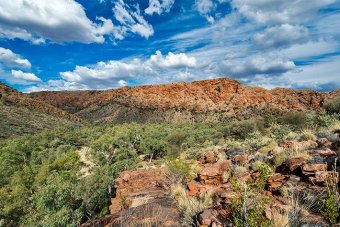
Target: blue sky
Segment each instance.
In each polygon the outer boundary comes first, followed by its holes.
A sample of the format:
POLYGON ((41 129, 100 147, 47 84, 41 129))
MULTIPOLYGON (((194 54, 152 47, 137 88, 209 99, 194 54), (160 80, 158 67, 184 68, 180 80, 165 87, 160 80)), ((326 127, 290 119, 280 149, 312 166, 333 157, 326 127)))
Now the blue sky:
POLYGON ((260 86, 270 89, 277 87, 284 87, 296 89, 313 89, 327 91, 340 88, 340 0, 293 0, 289 1, 273 0, 95 0, 12 0, 0 2, 0 80, 24 92, 47 90, 109 89, 126 86, 200 80, 221 77, 230 77, 252 86, 260 86))

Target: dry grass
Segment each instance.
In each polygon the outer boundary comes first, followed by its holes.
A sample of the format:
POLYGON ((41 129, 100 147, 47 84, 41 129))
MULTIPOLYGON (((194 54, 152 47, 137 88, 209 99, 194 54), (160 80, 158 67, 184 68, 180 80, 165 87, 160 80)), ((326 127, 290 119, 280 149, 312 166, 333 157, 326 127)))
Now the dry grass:
POLYGON ((248 170, 247 168, 242 166, 236 165, 234 165, 232 170, 232 174, 233 176, 237 176, 247 172, 248 170))
POLYGON ((182 185, 176 184, 172 186, 171 187, 171 195, 176 198, 177 198, 178 204, 179 209, 181 214, 181 223, 185 226, 189 226, 194 224, 193 221, 193 217, 204 210, 210 208, 212 205, 212 193, 208 192, 202 194, 198 197, 192 197, 188 196, 185 189, 182 185))
POLYGON ((311 141, 316 141, 317 139, 317 138, 312 131, 313 130, 307 129, 306 129, 302 131, 300 138, 300 140, 304 141, 313 140, 311 141))
POLYGON ((308 216, 310 212, 314 211, 317 206, 317 204, 318 198, 314 196, 308 194, 304 191, 300 191, 302 192, 296 192, 291 194, 289 198, 289 203, 291 207, 288 213, 289 217, 289 224, 291 227, 295 227, 300 226, 305 223, 308 219, 307 216, 308 216))
POLYGON ((274 227, 290 227, 289 222, 289 215, 285 212, 276 212, 278 213, 274 213, 272 217, 272 221, 271 226, 274 227))
POLYGON ((311 158, 311 155, 309 154, 307 150, 304 150, 300 151, 296 149, 287 149, 279 153, 277 153, 274 157, 274 167, 276 167, 280 165, 285 161, 289 159, 301 157, 305 158, 308 160, 312 159, 311 158))

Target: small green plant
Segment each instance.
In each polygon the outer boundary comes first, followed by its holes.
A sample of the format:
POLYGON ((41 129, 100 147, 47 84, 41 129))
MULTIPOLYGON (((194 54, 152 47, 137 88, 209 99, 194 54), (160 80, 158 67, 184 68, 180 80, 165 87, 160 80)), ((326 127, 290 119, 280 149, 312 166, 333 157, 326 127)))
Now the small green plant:
POLYGON ((258 192, 262 192, 264 190, 265 186, 266 183, 269 177, 273 172, 273 171, 270 166, 264 163, 265 164, 260 165, 258 170, 260 174, 260 178, 258 180, 256 184, 258 192))
POLYGON ((321 207, 320 211, 323 216, 333 224, 339 223, 337 222, 340 221, 340 193, 337 182, 338 175, 336 171, 336 161, 333 167, 334 169, 326 179, 325 181, 327 188, 327 196, 323 199, 321 201, 321 207))
POLYGON ((277 147, 277 142, 275 141, 273 139, 270 143, 265 146, 261 147, 258 151, 259 152, 265 154, 269 152, 270 151, 271 151, 277 147))
POLYGON ((269 199, 258 194, 254 188, 247 183, 239 184, 234 178, 231 182, 233 189, 236 194, 235 198, 232 200, 232 204, 233 218, 234 226, 238 227, 242 227, 246 226, 251 227, 266 226, 270 227, 270 221, 266 219, 263 215, 267 204, 269 201, 269 199))
POLYGON ((336 224, 340 214, 340 206, 335 199, 334 195, 329 193, 327 193, 327 197, 321 200, 321 207, 320 211, 323 216, 333 224, 336 224))

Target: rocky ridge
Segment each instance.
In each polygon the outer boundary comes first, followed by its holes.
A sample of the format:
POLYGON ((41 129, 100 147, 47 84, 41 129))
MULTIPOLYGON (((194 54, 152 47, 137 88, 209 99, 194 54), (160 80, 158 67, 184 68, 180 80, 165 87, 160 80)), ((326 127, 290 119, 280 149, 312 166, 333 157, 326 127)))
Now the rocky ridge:
POLYGON ((231 118, 244 119, 268 113, 279 114, 292 110, 297 111, 316 111, 322 109, 325 102, 329 101, 340 95, 340 90, 329 92, 318 92, 310 90, 295 91, 290 89, 278 88, 271 90, 267 90, 263 88, 246 86, 235 80, 224 78, 207 80, 192 82, 174 83, 163 85, 140 86, 134 87, 124 87, 116 90, 96 91, 79 91, 41 92, 29 94, 33 98, 46 101, 55 106, 71 113, 74 113, 81 118, 97 122, 110 122, 114 123, 131 122, 192 122, 217 121, 231 118))
POLYGON ((34 132, 38 130, 59 126, 72 122, 78 122, 82 120, 75 115, 71 114, 45 102, 41 100, 37 100, 32 98, 28 95, 17 91, 1 83, 0 84, 0 123, 1 127, 0 136, 6 138, 12 135, 23 134, 27 132, 34 132))

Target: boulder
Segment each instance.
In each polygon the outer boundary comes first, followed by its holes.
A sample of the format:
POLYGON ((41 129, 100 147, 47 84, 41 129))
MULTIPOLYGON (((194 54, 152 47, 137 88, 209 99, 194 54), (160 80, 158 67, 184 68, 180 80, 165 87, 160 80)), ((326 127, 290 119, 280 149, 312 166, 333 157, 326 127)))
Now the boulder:
POLYGON ((229 160, 225 160, 205 167, 198 173, 198 179, 200 183, 205 184, 217 185, 222 183, 223 181, 223 174, 229 169, 231 165, 231 161, 229 160))
POLYGON ((176 201, 174 199, 167 197, 163 197, 161 198, 156 198, 149 202, 145 204, 133 208, 129 208, 120 212, 114 214, 108 215, 98 219, 88 221, 79 226, 84 227, 97 227, 101 226, 110 227, 117 227, 124 226, 128 227, 137 226, 148 226, 171 227, 175 227, 180 226, 179 220, 180 220, 179 210, 178 210, 176 201))
POLYGON ((289 176, 281 174, 282 173, 275 173, 275 174, 269 177, 267 183, 269 190, 271 191, 279 189, 282 185, 286 183, 289 177, 289 176))
POLYGON ((284 148, 293 149, 299 151, 307 149, 317 148, 318 147, 318 143, 314 141, 310 140, 304 141, 298 141, 295 140, 291 141, 285 141, 279 145, 284 148))
POLYGON ((296 157, 298 158, 294 158, 287 160, 281 164, 281 165, 277 167, 276 172, 283 173, 293 173, 299 170, 301 170, 301 167, 308 161, 306 158, 302 157, 296 157))
POLYGON ((204 164, 208 163, 212 164, 217 162, 217 154, 215 152, 211 151, 206 151, 208 152, 205 152, 202 158, 201 163, 204 164))
POLYGON ((326 156, 332 156, 336 154, 336 152, 331 150, 332 149, 327 148, 323 148, 323 149, 310 150, 309 153, 309 154, 313 155, 326 156))
POLYGON ((143 202, 146 203, 154 198, 162 196, 166 194, 165 186, 167 181, 165 169, 161 168, 157 168, 153 169, 148 169, 129 171, 125 171, 120 174, 120 177, 117 178, 114 186, 116 190, 116 197, 111 199, 110 213, 114 214, 118 212, 122 209, 128 209, 134 204, 143 202), (124 202, 122 205, 122 200, 124 202))
POLYGON ((326 148, 326 147, 330 148, 332 146, 332 142, 330 141, 326 138, 321 138, 317 140, 318 147, 321 148, 326 148))
POLYGON ((248 163, 248 156, 246 155, 235 155, 232 160, 233 160, 234 163, 241 166, 246 166, 248 163))

